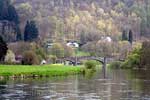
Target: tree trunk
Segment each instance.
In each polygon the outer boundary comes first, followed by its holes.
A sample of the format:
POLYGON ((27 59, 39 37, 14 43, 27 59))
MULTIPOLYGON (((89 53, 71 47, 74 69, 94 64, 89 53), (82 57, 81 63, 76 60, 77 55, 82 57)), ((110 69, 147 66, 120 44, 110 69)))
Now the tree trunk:
POLYGON ((104 80, 106 77, 106 57, 104 57, 103 69, 101 70, 103 70, 104 80))

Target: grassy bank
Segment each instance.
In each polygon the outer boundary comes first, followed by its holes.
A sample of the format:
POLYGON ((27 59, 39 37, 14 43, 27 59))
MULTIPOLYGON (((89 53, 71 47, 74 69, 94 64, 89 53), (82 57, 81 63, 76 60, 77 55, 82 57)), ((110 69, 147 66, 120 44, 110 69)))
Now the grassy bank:
POLYGON ((0 76, 3 77, 14 77, 12 78, 19 77, 43 77, 58 76, 71 75, 78 74, 82 73, 82 67, 80 66, 75 66, 77 67, 72 66, 56 65, 46 65, 40 66, 42 65, 31 66, 15 65, 0 65, 0 76))

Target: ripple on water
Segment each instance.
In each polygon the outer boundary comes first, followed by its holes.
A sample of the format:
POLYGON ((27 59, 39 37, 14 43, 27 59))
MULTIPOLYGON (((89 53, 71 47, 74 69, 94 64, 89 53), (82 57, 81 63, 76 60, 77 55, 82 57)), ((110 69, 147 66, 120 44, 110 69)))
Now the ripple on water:
POLYGON ((31 87, 34 89, 38 89, 42 90, 49 89, 49 87, 46 87, 36 86, 31 87))
POLYGON ((22 84, 24 83, 20 84, 16 84, 16 87, 24 87, 29 85, 27 84, 22 84))
POLYGON ((112 79, 96 79, 96 81, 112 81, 112 79))
POLYGON ((60 85, 64 86, 74 84, 72 83, 49 83, 49 85, 60 85))
POLYGON ((26 97, 24 95, 20 95, 13 93, 9 93, 11 94, 3 94, 2 97, 6 99, 12 100, 12 98, 15 99, 20 99, 26 97))
POLYGON ((1 88, 5 88, 9 86, 7 85, 0 85, 1 88))
POLYGON ((50 99, 58 96, 56 95, 49 95, 47 96, 43 96, 42 99, 50 99))
POLYGON ((8 94, 4 93, 6 94, 1 94, 1 97, 6 99, 10 99, 15 98, 16 99, 17 98, 18 99, 23 98, 28 95, 27 94, 27 93, 21 90, 11 90, 6 93, 8 94))
POLYGON ((116 92, 123 93, 136 93, 136 91, 132 90, 119 90, 116 92))
POLYGON ((89 93, 87 94, 82 95, 84 96, 79 96, 79 98, 84 98, 86 100, 100 100, 101 98, 99 95, 98 97, 96 93, 89 93))

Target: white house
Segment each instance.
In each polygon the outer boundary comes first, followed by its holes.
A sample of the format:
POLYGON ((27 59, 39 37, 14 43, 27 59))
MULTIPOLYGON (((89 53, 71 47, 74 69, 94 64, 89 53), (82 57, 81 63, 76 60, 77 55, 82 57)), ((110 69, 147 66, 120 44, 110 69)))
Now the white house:
POLYGON ((47 61, 46 60, 42 60, 41 63, 41 65, 47 64, 47 61))
POLYGON ((101 40, 109 42, 112 42, 112 38, 108 36, 106 37, 101 37, 101 40))
POLYGON ((111 37, 106 37, 106 39, 104 39, 108 42, 112 42, 112 41, 111 37))
POLYGON ((66 45, 69 47, 78 48, 79 46, 80 45, 76 42, 68 42, 66 45))

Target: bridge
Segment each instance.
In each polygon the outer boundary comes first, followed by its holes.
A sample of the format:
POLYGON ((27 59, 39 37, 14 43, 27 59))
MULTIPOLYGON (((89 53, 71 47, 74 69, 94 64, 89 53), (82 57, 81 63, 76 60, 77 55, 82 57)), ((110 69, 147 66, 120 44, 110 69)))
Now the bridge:
POLYGON ((75 66, 82 63, 82 60, 93 60, 97 61, 103 65, 102 71, 104 75, 104 78, 106 78, 106 67, 107 63, 109 63, 118 60, 113 57, 108 58, 104 57, 100 57, 90 56, 83 56, 81 57, 66 57, 57 59, 59 60, 59 62, 66 64, 65 62, 68 61, 75 66))
POLYGON ((68 61, 75 66, 82 63, 83 60, 94 60, 99 62, 104 66, 106 66, 107 63, 114 61, 114 59, 112 58, 101 57, 89 56, 84 56, 80 57, 69 57, 59 58, 58 61, 65 63, 67 61, 68 61))

